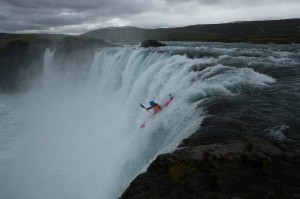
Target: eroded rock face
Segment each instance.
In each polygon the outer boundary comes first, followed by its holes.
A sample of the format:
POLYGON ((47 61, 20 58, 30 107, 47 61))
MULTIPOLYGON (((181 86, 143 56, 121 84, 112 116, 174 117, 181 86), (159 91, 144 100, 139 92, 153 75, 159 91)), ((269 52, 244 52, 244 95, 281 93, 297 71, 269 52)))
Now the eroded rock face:
POLYGON ((75 37, 67 37, 63 39, 58 43, 57 43, 54 55, 54 66, 56 71, 61 71, 61 73, 68 72, 68 73, 72 72, 72 74, 76 80, 84 79, 88 76, 89 69, 94 57, 94 49, 102 47, 114 46, 107 43, 102 40, 98 39, 87 38, 75 37))
POLYGON ((219 143, 185 148, 179 149, 173 153, 161 155, 150 165, 146 173, 140 174, 131 184, 121 197, 121 199, 161 199, 172 198, 176 199, 189 198, 232 198, 236 197, 241 198, 292 198, 300 195, 300 181, 299 152, 295 150, 291 147, 283 144, 278 144, 266 138, 255 136, 245 136, 244 138, 228 141, 224 143, 219 143))
POLYGON ((156 40, 153 40, 149 39, 145 41, 144 40, 141 44, 141 47, 147 48, 148 47, 157 47, 166 46, 166 44, 164 44, 156 40))
POLYGON ((34 79, 42 73, 42 69, 44 53, 46 48, 52 46, 53 42, 49 40, 45 39, 24 40, 18 39, 5 44, 5 46, 0 47, 0 92, 14 92, 20 90, 27 89, 30 85, 32 80, 34 79))
POLYGON ((0 36, 0 92, 5 93, 11 93, 25 91, 33 86, 39 87, 39 85, 43 83, 40 81, 43 70, 44 53, 47 48, 55 51, 54 60, 55 58, 55 67, 62 71, 72 70, 82 78, 85 78, 86 69, 92 61, 94 54, 92 50, 101 47, 114 46, 99 39, 86 38, 82 37, 62 36, 58 36, 24 35, 4 35, 0 36))

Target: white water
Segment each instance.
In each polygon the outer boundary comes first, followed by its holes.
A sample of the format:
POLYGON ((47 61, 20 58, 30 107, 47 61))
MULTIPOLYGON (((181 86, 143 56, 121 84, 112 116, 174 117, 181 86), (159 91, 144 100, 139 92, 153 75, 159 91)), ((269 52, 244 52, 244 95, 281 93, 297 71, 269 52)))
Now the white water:
POLYGON ((20 96, 0 96, 1 137, 0 160, 0 198, 13 199, 55 199, 60 198, 69 199, 109 199, 118 197, 136 175, 145 170, 151 161, 159 154, 174 151, 181 140, 193 133, 199 126, 204 115, 201 110, 196 108, 201 100, 211 96, 220 95, 232 95, 239 89, 239 85, 264 85, 275 81, 271 78, 260 74, 249 68, 234 68, 217 64, 198 72, 192 70, 193 66, 212 62, 212 58, 192 59, 182 56, 142 49, 134 46, 100 49, 96 52, 86 82, 79 84, 76 79, 70 79, 68 73, 76 72, 59 73, 53 70, 53 52, 46 50, 45 55, 43 81, 43 89, 20 96), (175 95, 175 99, 169 107, 148 122, 146 128, 140 130, 139 126, 150 113, 138 106, 141 101, 147 107, 148 101, 152 99, 161 104, 167 100, 169 92, 175 95))

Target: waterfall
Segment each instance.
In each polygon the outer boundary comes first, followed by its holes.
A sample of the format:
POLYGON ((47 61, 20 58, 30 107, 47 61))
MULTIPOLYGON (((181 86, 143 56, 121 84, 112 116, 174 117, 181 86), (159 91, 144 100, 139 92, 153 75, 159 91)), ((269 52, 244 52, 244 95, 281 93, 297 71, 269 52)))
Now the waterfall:
POLYGON ((55 51, 51 51, 48 49, 46 49, 44 55, 43 73, 43 83, 45 88, 50 86, 49 84, 52 82, 51 77, 53 76, 52 72, 53 62, 53 56, 55 51))
POLYGON ((79 198, 101 198, 106 199, 117 198, 128 185, 134 177, 145 170, 157 155, 175 150, 179 143, 198 129, 205 114, 197 107, 201 101, 209 97, 223 95, 235 95, 244 87, 240 85, 265 85, 276 81, 270 77, 260 74, 249 68, 236 68, 216 63, 218 58, 199 58, 191 59, 184 55, 171 53, 172 48, 160 51, 149 49, 144 49, 134 46, 126 46, 98 49, 92 52, 94 56, 84 82, 80 81, 70 74, 79 72, 75 70, 59 70, 54 59, 55 51, 45 50, 43 79, 44 86, 42 90, 29 93, 22 97, 24 124, 22 132, 19 136, 16 156, 9 161, 10 168, 7 172, 7 187, 16 191, 5 192, 4 197, 9 198, 26 198, 30 199, 45 198, 79 198), (168 100, 170 93, 175 97, 169 107, 149 120, 145 128, 141 129, 140 126, 152 113, 140 108, 140 103, 147 107, 150 100, 154 100, 161 105, 168 100))

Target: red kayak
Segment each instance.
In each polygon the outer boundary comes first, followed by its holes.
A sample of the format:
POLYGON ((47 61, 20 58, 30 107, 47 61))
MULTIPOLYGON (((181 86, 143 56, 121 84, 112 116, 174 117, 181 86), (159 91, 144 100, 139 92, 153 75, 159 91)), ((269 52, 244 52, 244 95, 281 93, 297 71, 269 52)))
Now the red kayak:
MULTIPOLYGON (((170 103, 171 103, 174 98, 174 95, 173 97, 169 97, 171 98, 166 102, 164 103, 162 109, 160 110, 161 112, 164 108, 168 107, 170 103)), ((154 114, 152 115, 151 115, 145 119, 145 120, 141 126, 140 127, 140 128, 144 128, 146 124, 149 119, 154 117, 156 115, 154 114)))

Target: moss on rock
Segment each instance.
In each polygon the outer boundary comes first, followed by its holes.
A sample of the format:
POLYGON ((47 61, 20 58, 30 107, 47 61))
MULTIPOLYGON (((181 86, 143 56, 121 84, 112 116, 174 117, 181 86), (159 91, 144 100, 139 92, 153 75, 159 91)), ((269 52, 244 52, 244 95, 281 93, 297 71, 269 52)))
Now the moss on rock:
POLYGON ((180 180, 188 174, 190 174, 196 171, 197 169, 195 165, 188 164, 184 163, 180 163, 172 165, 171 165, 169 169, 169 175, 171 179, 172 182, 175 183, 180 182, 180 180))

